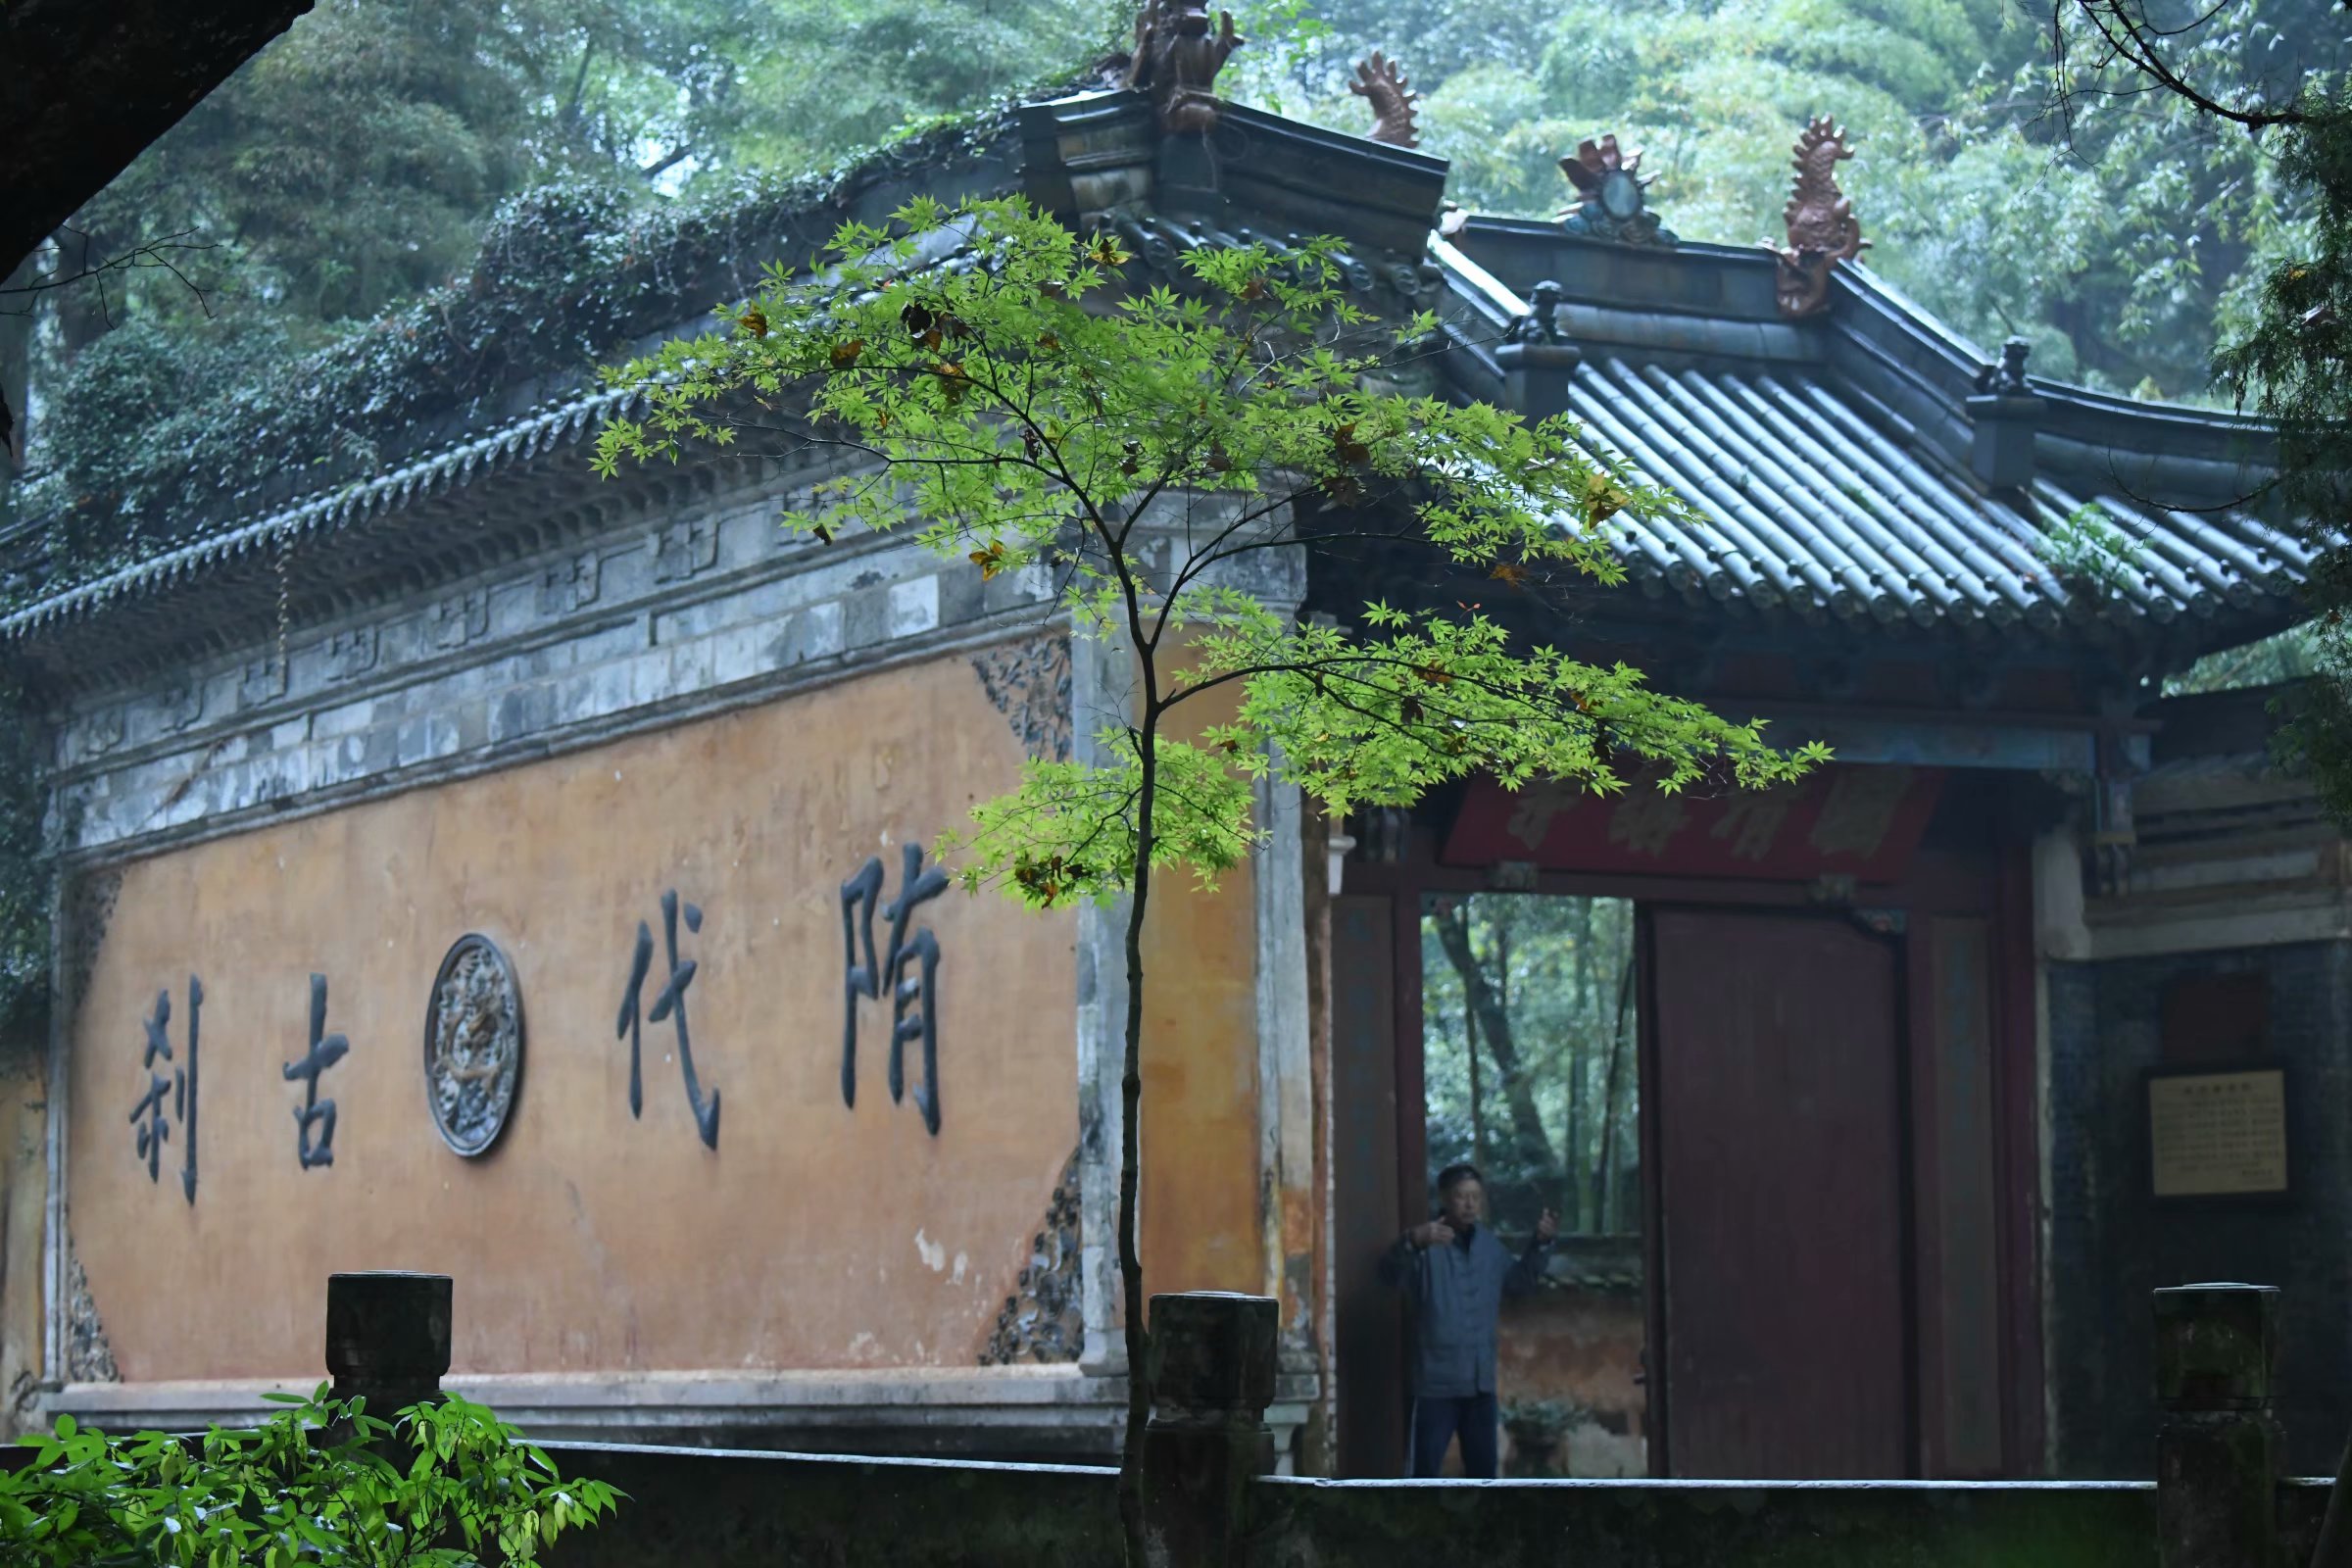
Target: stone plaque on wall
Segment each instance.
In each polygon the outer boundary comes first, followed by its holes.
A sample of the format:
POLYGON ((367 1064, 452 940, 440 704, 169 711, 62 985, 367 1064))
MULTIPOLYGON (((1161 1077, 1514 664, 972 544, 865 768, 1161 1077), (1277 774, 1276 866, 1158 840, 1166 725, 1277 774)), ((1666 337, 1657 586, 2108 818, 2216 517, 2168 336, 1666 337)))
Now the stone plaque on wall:
POLYGON ((2156 1199, 2222 1198, 2275 1198, 2286 1195, 2289 1187, 2284 1068, 2273 1064, 2229 1070, 2158 1071, 2147 1075, 2151 1194, 2156 1199))

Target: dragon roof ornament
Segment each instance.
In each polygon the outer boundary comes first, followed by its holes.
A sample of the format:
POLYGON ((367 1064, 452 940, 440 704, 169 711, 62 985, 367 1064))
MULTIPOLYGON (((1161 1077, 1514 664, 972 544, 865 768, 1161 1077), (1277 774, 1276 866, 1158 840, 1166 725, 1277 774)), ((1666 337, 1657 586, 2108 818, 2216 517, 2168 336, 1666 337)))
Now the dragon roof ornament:
POLYGON ((1377 50, 1366 60, 1356 62, 1354 79, 1349 82, 1349 92, 1366 99, 1374 114, 1375 123, 1368 135, 1372 141, 1412 149, 1420 144, 1415 113, 1421 96, 1412 89, 1400 64, 1377 50))
POLYGON ((1839 263, 1853 261, 1869 244, 1836 176, 1836 164, 1854 156, 1847 131, 1827 116, 1811 118, 1793 147, 1794 180, 1784 214, 1788 242, 1781 246, 1762 241, 1780 259, 1775 292, 1782 316, 1791 318, 1810 317, 1825 310, 1831 273, 1839 263))
POLYGON ((1145 0, 1136 22, 1136 43, 1126 77, 1127 85, 1151 95, 1161 130, 1171 133, 1204 133, 1215 126, 1222 103, 1213 92, 1214 79, 1233 51, 1248 41, 1236 33, 1230 13, 1219 11, 1213 32, 1206 8, 1193 0, 1145 0))

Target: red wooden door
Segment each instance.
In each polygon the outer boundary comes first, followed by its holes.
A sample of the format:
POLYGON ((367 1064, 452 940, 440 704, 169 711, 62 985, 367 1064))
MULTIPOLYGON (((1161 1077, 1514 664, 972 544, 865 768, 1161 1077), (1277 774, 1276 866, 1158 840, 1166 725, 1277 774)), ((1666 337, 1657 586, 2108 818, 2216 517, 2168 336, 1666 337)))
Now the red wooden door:
POLYGON ((1650 914, 1653 1035, 1644 1097, 1649 1107, 1659 1273, 1651 1365, 1662 1373, 1667 1473, 1691 1478, 1888 1478, 1913 1470, 1904 1242, 1901 1039, 1896 947, 1837 918, 1666 909, 1650 914))

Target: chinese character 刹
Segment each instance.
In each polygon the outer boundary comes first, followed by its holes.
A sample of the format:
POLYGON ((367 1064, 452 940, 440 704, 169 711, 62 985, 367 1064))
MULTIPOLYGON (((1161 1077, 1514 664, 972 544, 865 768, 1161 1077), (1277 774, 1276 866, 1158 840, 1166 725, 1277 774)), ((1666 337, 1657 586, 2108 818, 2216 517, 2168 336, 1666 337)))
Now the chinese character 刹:
POLYGON ((163 1111, 163 1097, 169 1089, 173 1104, 172 1115, 181 1123, 183 1150, 181 1184, 185 1200, 193 1205, 197 1185, 197 1137, 199 1079, 200 1010, 204 993, 199 978, 189 976, 185 1062, 168 1079, 153 1070, 156 1059, 174 1060, 169 1031, 172 1010, 169 989, 159 991, 154 1015, 142 1021, 145 1037, 141 1067, 149 1073, 149 1086, 128 1118, 135 1128, 134 1147, 138 1157, 146 1162, 152 1182, 160 1179, 161 1145, 170 1137, 170 1124, 163 1111))

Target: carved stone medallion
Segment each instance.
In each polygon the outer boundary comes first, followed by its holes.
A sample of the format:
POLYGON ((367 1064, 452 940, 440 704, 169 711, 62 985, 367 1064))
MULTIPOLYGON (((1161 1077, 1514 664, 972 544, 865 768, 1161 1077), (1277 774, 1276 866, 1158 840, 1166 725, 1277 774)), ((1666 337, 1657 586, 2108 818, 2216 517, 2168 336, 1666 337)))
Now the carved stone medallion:
POLYGON ((512 964, 493 943, 478 934, 461 936, 442 960, 428 1003, 423 1044, 426 1096, 437 1129, 452 1151, 468 1157, 483 1154, 495 1144, 509 1119, 518 1087, 524 1044, 523 1014, 518 985, 512 964))
POLYGON ((1621 149, 1614 133, 1581 142, 1575 154, 1559 159, 1560 168, 1579 197, 1579 205, 1561 213, 1562 227, 1569 233, 1633 245, 1673 248, 1680 244, 1675 233, 1663 227, 1657 215, 1647 210, 1645 191, 1656 177, 1640 174, 1642 152, 1639 149, 1621 149))

